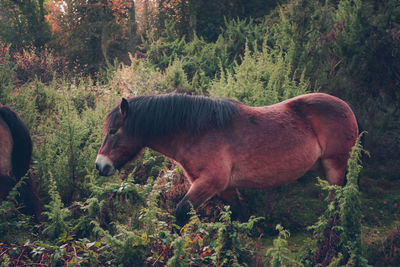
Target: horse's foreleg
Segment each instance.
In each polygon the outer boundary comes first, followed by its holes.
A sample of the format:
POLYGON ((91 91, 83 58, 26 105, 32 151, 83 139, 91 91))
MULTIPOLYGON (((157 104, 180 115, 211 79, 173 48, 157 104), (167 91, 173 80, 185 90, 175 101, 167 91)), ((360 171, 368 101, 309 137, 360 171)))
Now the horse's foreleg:
POLYGON ((247 208, 243 205, 238 189, 232 188, 234 189, 228 189, 224 191, 219 193, 218 195, 226 204, 230 205, 230 209, 232 213, 231 218, 234 220, 238 219, 239 221, 243 222, 248 220, 249 216, 247 208))
POLYGON ((195 209, 205 202, 211 198, 219 191, 216 187, 215 184, 211 183, 212 179, 204 179, 198 178, 200 179, 195 180, 191 186, 189 190, 183 199, 178 203, 176 211, 176 221, 179 226, 182 226, 188 222, 190 218, 189 213, 191 209, 191 205, 195 209))

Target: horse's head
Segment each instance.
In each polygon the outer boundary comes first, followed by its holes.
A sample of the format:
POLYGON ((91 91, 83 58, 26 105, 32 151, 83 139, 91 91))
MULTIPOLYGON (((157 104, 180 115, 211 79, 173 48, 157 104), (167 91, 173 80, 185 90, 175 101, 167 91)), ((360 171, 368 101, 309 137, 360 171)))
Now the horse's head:
POLYGON ((125 126, 129 116, 129 104, 126 99, 122 99, 120 105, 112 110, 107 116, 104 129, 105 138, 98 153, 95 164, 96 168, 101 176, 109 176, 114 174, 116 169, 119 169, 136 156, 140 152, 143 147, 143 143, 142 138, 133 136, 129 131, 129 129, 125 126))

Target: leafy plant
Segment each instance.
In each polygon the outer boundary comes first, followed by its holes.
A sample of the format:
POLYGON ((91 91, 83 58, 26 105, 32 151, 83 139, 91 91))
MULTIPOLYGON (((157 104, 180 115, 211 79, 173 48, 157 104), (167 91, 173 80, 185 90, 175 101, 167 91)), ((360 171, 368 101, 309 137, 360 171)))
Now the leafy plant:
POLYGON ((43 230, 44 233, 51 239, 56 239, 66 235, 69 228, 69 222, 68 218, 71 214, 70 210, 64 207, 57 189, 57 185, 53 178, 52 174, 50 172, 49 177, 49 193, 51 200, 49 204, 44 207, 48 210, 42 213, 47 216, 48 220, 47 224, 43 230))
POLYGON ((278 236, 273 242, 273 247, 268 249, 265 255, 265 260, 269 266, 277 267, 282 266, 303 266, 302 264, 295 260, 288 246, 287 239, 290 235, 289 231, 284 229, 281 225, 278 224, 275 229, 279 231, 278 236))
POLYGON ((12 92, 13 86, 13 82, 15 78, 15 73, 14 69, 10 60, 10 56, 9 47, 11 46, 5 43, 0 40, 0 102, 5 104, 8 103, 8 99, 11 92, 12 92))
POLYGON ((347 184, 343 187, 328 185, 326 181, 318 180, 323 190, 328 190, 330 193, 327 199, 329 202, 328 207, 317 223, 309 228, 313 230, 313 235, 317 237, 317 249, 314 256, 314 264, 321 264, 326 265, 332 262, 338 262, 352 266, 368 266, 366 259, 362 256, 361 241, 361 220, 360 203, 358 185, 358 177, 361 170, 360 159, 363 151, 360 142, 360 138, 363 132, 358 139, 355 146, 352 149, 348 163, 347 184))

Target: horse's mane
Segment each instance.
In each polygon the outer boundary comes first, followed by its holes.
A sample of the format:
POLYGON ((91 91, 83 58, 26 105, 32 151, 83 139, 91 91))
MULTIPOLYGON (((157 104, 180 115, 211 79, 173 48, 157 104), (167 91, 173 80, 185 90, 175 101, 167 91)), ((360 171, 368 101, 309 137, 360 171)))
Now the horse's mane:
MULTIPOLYGON (((127 133, 131 135, 147 138, 152 138, 168 134, 176 133, 182 130, 186 130, 194 134, 198 133, 208 128, 226 127, 231 121, 233 115, 239 112, 234 100, 177 94, 163 94, 165 95, 145 96, 134 97, 128 100, 129 106, 128 116, 125 121, 124 128, 127 133)), ((110 129, 113 128, 113 123, 121 117, 118 104, 108 115, 106 121, 106 128, 110 129)))
POLYGON ((20 179, 26 173, 29 168, 32 152, 32 143, 30 135, 27 128, 15 112, 8 107, 4 106, 0 106, 0 116, 7 124, 11 132, 13 139, 12 162, 13 174, 15 178, 20 179))

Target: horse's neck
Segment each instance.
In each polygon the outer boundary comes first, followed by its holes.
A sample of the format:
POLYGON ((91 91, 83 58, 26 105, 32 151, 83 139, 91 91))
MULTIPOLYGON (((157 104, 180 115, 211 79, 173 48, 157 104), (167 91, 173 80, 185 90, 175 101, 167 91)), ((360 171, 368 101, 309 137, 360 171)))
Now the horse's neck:
POLYGON ((158 138, 155 139, 149 142, 148 141, 147 147, 156 151, 176 161, 179 161, 179 156, 181 151, 189 144, 190 144, 191 140, 193 137, 190 136, 185 133, 178 133, 180 134, 175 134, 158 138))

